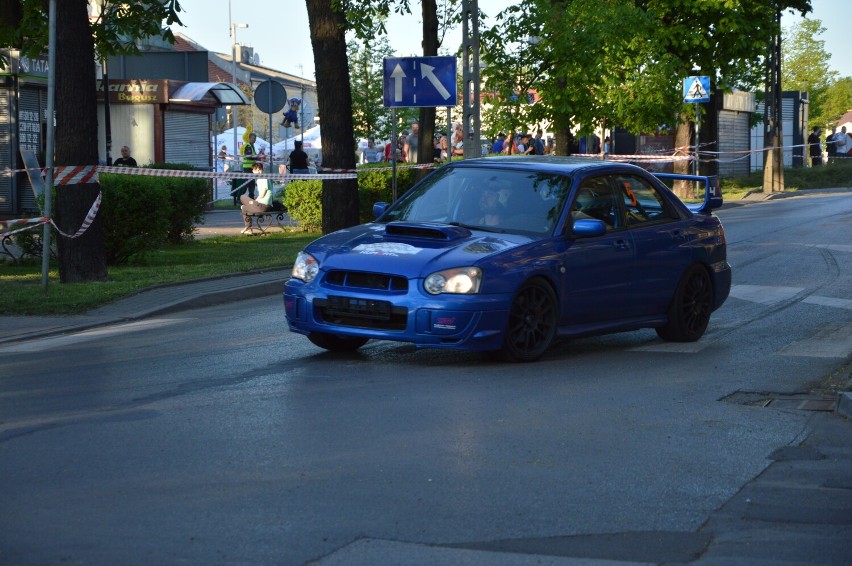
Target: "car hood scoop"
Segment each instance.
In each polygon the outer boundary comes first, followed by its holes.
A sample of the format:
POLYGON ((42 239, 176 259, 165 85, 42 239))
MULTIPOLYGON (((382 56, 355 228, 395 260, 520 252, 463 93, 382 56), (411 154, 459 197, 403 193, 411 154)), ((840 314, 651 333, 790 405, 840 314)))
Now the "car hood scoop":
POLYGON ((385 233, 389 235, 419 238, 444 241, 450 241, 467 238, 471 236, 471 231, 463 227, 440 224, 399 222, 389 222, 385 228, 385 233))

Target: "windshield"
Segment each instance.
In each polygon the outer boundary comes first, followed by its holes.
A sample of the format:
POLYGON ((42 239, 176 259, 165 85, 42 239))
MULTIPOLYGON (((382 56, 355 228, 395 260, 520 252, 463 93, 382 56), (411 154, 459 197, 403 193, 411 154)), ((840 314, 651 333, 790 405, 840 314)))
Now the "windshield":
POLYGON ((402 221, 452 224, 499 232, 518 232, 541 235, 550 234, 557 220, 570 185, 570 177, 536 172, 501 169, 490 167, 443 167, 398 201, 380 218, 381 222, 402 221))

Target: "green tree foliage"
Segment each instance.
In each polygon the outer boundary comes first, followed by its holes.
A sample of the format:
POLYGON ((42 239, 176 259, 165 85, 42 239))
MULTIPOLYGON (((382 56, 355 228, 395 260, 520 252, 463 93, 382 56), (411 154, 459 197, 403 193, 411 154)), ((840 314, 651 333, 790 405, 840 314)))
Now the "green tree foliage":
POLYGON ((352 111, 353 127, 356 138, 364 138, 374 134, 380 140, 389 139, 391 132, 390 109, 383 107, 383 59, 394 55, 386 35, 367 41, 350 40, 347 44, 349 55, 349 74, 352 93, 352 111))
MULTIPOLYGON (((585 130, 605 123, 623 126, 636 133, 679 121, 685 108, 681 101, 681 79, 693 74, 710 75, 715 84, 725 89, 758 87, 762 82, 764 54, 771 36, 775 7, 762 0, 534 0, 511 6, 498 16, 498 25, 483 34, 486 89, 493 102, 501 105, 488 113, 490 129, 505 129, 550 119, 555 125, 578 124, 585 130), (541 98, 537 104, 529 105, 524 94, 534 88, 541 98)), ((810 10, 809 0, 781 1, 781 9, 810 10)))
POLYGON ((782 64, 782 90, 790 90, 807 91, 809 103, 809 122, 811 126, 821 126, 824 130, 832 117, 826 115, 825 109, 828 90, 837 77, 838 73, 829 69, 830 54, 825 51, 825 42, 819 39, 820 35, 826 31, 820 20, 803 19, 801 23, 794 25, 784 31, 782 42, 783 59, 782 64))
MULTIPOLYGON (((56 165, 96 165, 98 156, 97 151, 98 128, 94 62, 96 52, 102 57, 109 54, 138 52, 132 38, 158 34, 174 40, 167 26, 180 23, 177 14, 180 8, 177 0, 104 0, 98 5, 105 16, 91 20, 88 0, 61 0, 56 3, 57 34, 54 48, 56 55, 56 116, 55 161, 56 165)), ((0 45, 21 49, 24 53, 35 54, 42 52, 49 43, 48 2, 40 0, 1 0, 0 5, 0 45)), ((77 238, 63 238, 58 241, 60 281, 67 282, 106 280, 106 252, 103 239, 102 216, 98 215, 84 234, 77 238)), ((73 233, 80 227, 99 191, 99 186, 93 183, 66 187, 58 191, 55 212, 57 223, 64 232, 73 233)))
POLYGON ((835 124, 843 114, 852 108, 852 77, 843 77, 831 83, 826 92, 823 114, 825 116, 827 125, 835 124))

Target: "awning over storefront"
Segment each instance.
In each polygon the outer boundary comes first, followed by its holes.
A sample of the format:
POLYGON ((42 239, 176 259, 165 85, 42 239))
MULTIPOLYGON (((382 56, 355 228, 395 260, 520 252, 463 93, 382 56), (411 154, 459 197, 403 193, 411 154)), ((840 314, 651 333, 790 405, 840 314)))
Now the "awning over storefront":
POLYGON ((196 102, 204 100, 208 95, 213 96, 220 105, 247 105, 251 103, 243 92, 234 84, 221 82, 217 83, 213 82, 190 82, 182 85, 169 95, 169 102, 196 102))

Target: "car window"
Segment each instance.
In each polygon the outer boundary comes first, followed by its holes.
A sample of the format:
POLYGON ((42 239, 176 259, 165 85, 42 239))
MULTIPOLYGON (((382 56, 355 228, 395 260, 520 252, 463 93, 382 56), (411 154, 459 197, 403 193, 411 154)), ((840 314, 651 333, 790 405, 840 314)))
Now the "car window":
POLYGON ((383 221, 397 221, 453 223, 476 228, 511 232, 515 231, 541 235, 549 234, 557 221, 570 184, 570 178, 559 175, 485 167, 445 167, 432 175, 394 204, 382 218, 383 221))
POLYGON ((574 220, 581 219, 595 219, 602 220, 606 226, 608 231, 619 228, 621 224, 619 214, 619 210, 614 192, 607 176, 598 176, 584 179, 579 187, 571 208, 571 215, 574 220))
POLYGON ((630 226, 669 219, 676 219, 677 215, 655 187, 639 177, 627 175, 618 175, 613 178, 619 191, 626 213, 626 224, 630 226))

